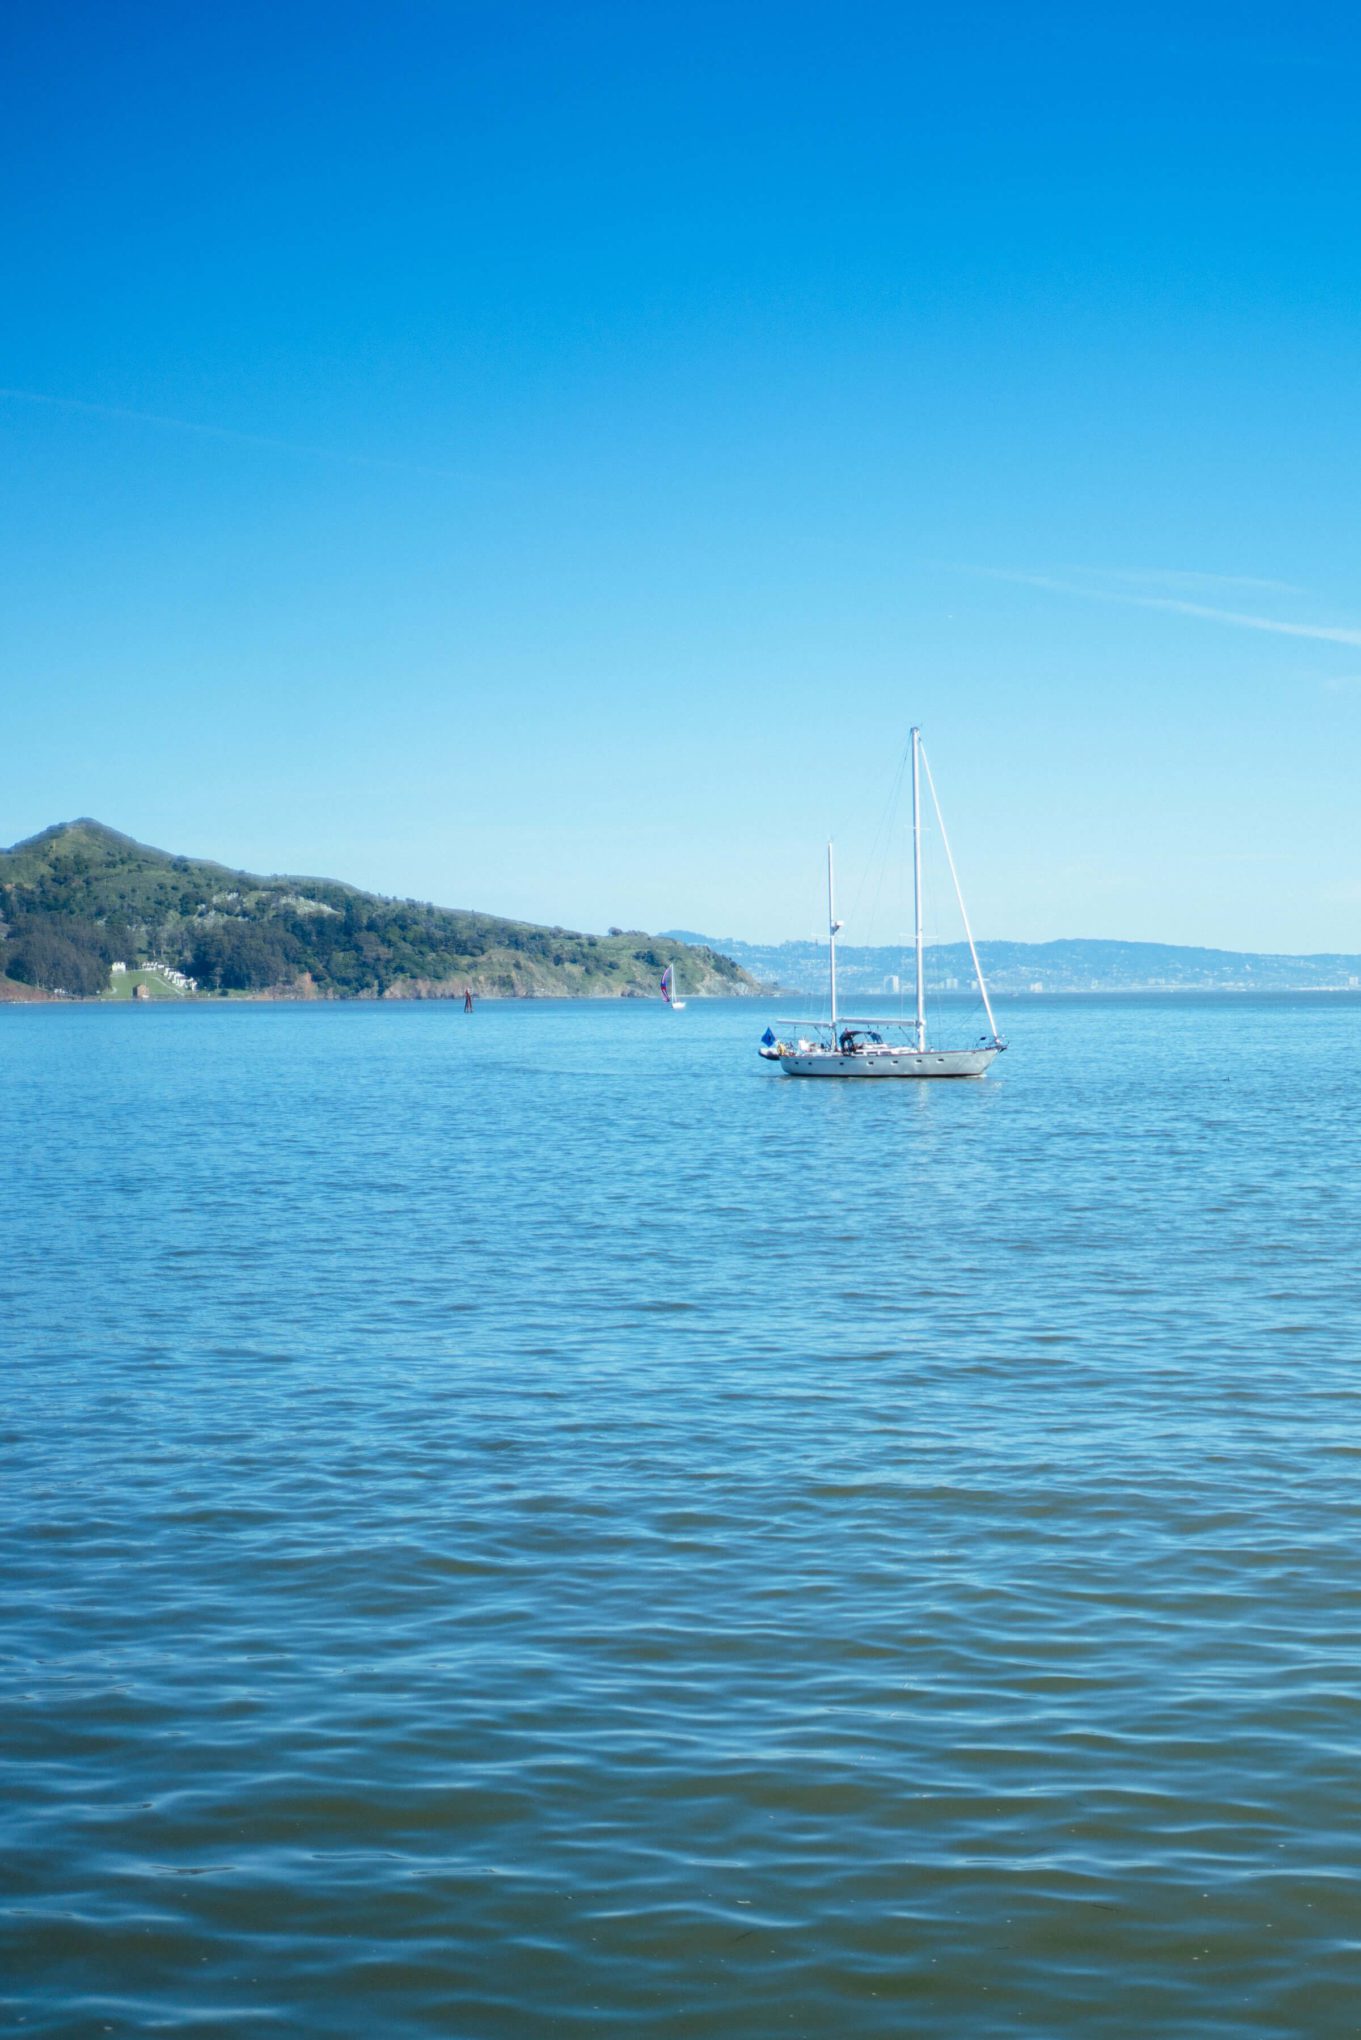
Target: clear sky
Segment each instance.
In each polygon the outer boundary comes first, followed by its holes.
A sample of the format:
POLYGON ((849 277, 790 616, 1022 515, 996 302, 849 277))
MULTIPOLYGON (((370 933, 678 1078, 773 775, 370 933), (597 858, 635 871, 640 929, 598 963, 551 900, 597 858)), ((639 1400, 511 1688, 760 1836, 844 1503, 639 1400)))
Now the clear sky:
POLYGON ((246 0, 215 8, 29 2, 0 25, 4 223, 0 842, 85 812, 163 847, 577 926, 680 926, 767 939, 813 932, 829 832, 853 893, 911 721, 925 726, 979 933, 1027 939, 1088 934, 1280 949, 1361 949, 1361 591, 1356 580, 1361 402, 1361 30, 1343 8, 860 4, 246 0))

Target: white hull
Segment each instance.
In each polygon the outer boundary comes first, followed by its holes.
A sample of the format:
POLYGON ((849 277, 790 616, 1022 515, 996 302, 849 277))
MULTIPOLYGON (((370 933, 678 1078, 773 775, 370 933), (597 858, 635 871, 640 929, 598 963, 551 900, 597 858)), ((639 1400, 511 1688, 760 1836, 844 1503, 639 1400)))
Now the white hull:
POLYGON ((946 1079, 983 1077, 999 1050, 991 1046, 968 1050, 917 1050, 882 1047, 852 1054, 817 1049, 788 1051, 777 1058, 785 1075, 805 1077, 946 1079))

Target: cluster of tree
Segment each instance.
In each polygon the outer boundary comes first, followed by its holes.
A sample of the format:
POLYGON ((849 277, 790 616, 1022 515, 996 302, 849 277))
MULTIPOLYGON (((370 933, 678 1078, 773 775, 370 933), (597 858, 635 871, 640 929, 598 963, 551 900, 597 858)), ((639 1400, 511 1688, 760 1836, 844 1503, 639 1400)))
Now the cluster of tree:
POLYGON ((8 930, 0 949, 0 972, 16 981, 47 990, 81 997, 94 996, 107 987, 111 962, 127 953, 127 929, 116 923, 96 923, 71 914, 24 911, 7 902, 8 930))
POLYGON ((605 976, 624 967, 618 958, 602 954, 598 938, 507 923, 408 902, 386 902, 343 894, 338 909, 322 913, 289 911, 271 899, 255 905, 260 918, 219 917, 166 930, 163 947, 206 989, 259 989, 309 974, 319 989, 344 994, 386 990, 401 979, 448 980, 490 964, 522 958, 560 968, 571 964, 605 976))
POLYGON ((213 922, 189 932, 190 939, 183 945, 184 967, 204 990, 261 990, 294 979, 303 967, 298 943, 284 929, 239 918, 213 922))

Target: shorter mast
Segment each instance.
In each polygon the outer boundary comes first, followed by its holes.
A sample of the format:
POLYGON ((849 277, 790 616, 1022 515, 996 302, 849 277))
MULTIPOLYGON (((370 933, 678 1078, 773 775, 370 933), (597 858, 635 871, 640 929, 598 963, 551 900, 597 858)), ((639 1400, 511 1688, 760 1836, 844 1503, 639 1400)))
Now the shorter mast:
POLYGON ((831 1025, 834 1038, 837 1022, 836 935, 844 924, 835 918, 833 846, 829 840, 827 851, 830 980, 830 999, 831 1025))
POLYGON ((921 733, 918 725, 911 728, 912 766, 915 993, 915 1036, 917 1052, 923 1052, 925 1045, 925 1024, 923 950, 922 873, 920 815, 920 779, 921 733))

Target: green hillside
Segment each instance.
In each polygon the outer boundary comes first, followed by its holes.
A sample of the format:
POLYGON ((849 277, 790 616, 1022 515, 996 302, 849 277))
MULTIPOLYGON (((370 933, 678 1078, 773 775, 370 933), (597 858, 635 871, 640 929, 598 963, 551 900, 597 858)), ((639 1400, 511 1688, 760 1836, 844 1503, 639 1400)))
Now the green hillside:
POLYGON ((758 989, 749 974, 713 950, 634 931, 600 937, 372 895, 336 881, 282 876, 261 877, 149 848, 90 819, 54 826, 0 854, 0 996, 128 996, 132 986, 123 972, 111 977, 112 963, 165 968, 142 982, 161 996, 249 995, 351 997, 460 997, 466 985, 478 996, 654 996, 663 966, 676 962, 686 994, 744 994, 758 989), (196 981, 195 992, 174 987, 175 971, 196 981))

